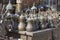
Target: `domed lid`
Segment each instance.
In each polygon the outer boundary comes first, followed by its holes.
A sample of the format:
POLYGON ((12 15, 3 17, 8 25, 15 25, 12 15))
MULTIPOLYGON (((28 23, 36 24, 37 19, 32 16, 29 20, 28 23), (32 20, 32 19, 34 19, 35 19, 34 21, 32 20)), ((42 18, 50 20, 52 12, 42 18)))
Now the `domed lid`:
POLYGON ((9 1, 9 2, 7 6, 6 5, 6 10, 12 10, 13 8, 12 4, 11 4, 10 0, 9 1))
POLYGON ((36 10, 37 9, 35 5, 35 3, 33 3, 33 5, 31 9, 32 10, 36 10))
POLYGON ((46 5, 46 7, 51 7, 48 5, 46 5))
POLYGON ((28 6, 28 10, 27 8, 26 12, 30 12, 31 11, 28 6))
POLYGON ((27 21, 31 21, 33 20, 29 17, 28 19, 27 17, 27 21))
POLYGON ((24 15, 21 14, 20 19, 25 19, 24 15))

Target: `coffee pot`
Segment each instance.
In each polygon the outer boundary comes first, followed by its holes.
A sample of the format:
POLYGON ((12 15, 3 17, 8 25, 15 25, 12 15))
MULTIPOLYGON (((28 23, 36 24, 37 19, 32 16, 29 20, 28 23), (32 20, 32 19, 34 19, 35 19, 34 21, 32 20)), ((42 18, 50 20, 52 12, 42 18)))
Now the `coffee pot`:
POLYGON ((18 30, 21 31, 25 31, 25 22, 24 24, 25 19, 24 15, 21 14, 20 18, 19 16, 19 21, 18 30))
POLYGON ((28 23, 27 24, 26 31, 31 32, 35 30, 33 23, 33 20, 30 18, 28 18, 27 21, 28 23))

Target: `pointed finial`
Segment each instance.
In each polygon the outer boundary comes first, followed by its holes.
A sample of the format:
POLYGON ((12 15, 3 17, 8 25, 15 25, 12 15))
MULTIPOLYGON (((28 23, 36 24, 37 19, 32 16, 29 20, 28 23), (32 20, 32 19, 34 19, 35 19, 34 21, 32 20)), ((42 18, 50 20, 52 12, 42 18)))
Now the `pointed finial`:
POLYGON ((9 0, 9 4, 10 3, 12 2, 9 0))
POLYGON ((6 10, 12 10, 13 9, 13 5, 12 5, 10 0, 9 1, 9 2, 7 6, 6 5, 6 10))
POLYGON ((25 11, 28 13, 31 11, 28 5, 28 9, 25 11))
POLYGON ((33 6, 35 6, 35 2, 34 1, 33 6))
POLYGON ((36 10, 37 9, 35 5, 35 2, 34 2, 32 7, 31 10, 36 10))

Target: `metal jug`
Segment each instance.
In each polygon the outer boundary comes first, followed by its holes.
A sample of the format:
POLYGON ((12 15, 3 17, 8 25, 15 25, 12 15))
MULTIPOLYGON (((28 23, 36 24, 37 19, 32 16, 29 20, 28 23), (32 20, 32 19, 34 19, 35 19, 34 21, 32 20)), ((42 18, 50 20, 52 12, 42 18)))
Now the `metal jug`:
POLYGON ((19 22, 20 21, 18 26, 18 30, 21 31, 25 31, 25 25, 24 20, 25 18, 22 14, 19 18, 19 22))
POLYGON ((29 18, 27 20, 28 23, 27 24, 26 31, 30 32, 35 30, 33 25, 32 20, 33 19, 29 18))

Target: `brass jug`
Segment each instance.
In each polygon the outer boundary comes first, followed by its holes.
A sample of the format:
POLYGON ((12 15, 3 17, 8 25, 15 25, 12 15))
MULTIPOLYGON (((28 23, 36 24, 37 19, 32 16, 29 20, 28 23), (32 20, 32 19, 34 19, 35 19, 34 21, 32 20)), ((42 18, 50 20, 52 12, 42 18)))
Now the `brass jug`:
POLYGON ((19 21, 20 21, 18 26, 18 30, 21 31, 25 31, 25 22, 24 24, 25 19, 24 15, 22 15, 19 17, 19 21))

